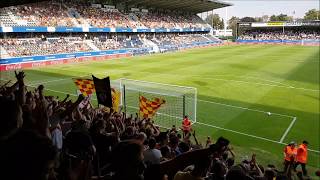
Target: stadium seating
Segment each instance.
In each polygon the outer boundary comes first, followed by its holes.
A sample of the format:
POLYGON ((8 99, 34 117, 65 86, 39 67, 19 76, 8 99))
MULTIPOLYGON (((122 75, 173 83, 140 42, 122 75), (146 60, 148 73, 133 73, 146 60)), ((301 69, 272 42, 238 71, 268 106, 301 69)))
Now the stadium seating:
MULTIPOLYGON (((155 47, 163 50, 160 52, 177 50, 186 46, 194 47, 195 46, 208 43, 220 43, 220 41, 208 35, 190 34, 181 35, 175 34, 158 35, 158 34, 151 35, 147 38, 137 35, 117 35, 95 34, 86 35, 82 34, 77 36, 71 37, 67 35, 61 36, 55 35, 47 38, 43 37, 23 38, 12 38, 0 39, 0 45, 5 51, 1 52, 1 56, 5 53, 12 57, 43 55, 67 53, 95 51, 106 50, 147 48, 152 49, 152 45, 148 44, 145 40, 148 39, 158 46, 155 47)), ((149 53, 145 49, 139 53, 149 53)))
POLYGON ((286 31, 280 30, 268 30, 264 29, 266 30, 251 30, 245 31, 240 37, 239 35, 239 39, 244 40, 319 40, 320 38, 320 32, 311 29, 309 30, 300 30, 302 29, 296 30, 284 30, 286 31))
POLYGON ((94 7, 89 5, 69 3, 62 4, 54 2, 39 2, 41 3, 30 4, 4 8, 3 9, 0 15, 0 23, 4 26, 43 26, 54 27, 61 26, 74 27, 87 26, 103 28, 104 27, 117 28, 193 28, 199 28, 208 27, 208 25, 196 15, 183 14, 163 12, 149 12, 145 13, 141 12, 129 13, 122 13, 116 9, 108 9, 100 7, 94 7))
MULTIPOLYGON (((74 24, 71 19, 72 19, 68 13, 67 14, 67 9, 64 5, 58 4, 54 2, 40 2, 40 3, 17 6, 4 8, 6 15, 10 16, 9 17, 9 20, 14 22, 16 23, 10 26, 46 26, 50 27, 61 26, 74 26, 74 24)), ((1 22, 3 22, 2 19, 1 22)))
POLYGON ((59 54, 60 53, 83 52, 89 51, 92 49, 80 38, 74 37, 76 38, 48 38, 48 39, 44 41, 40 38, 32 38, 14 39, 10 39, 0 40, 0 45, 3 46, 6 51, 10 56, 15 57, 27 56, 38 55, 59 54))

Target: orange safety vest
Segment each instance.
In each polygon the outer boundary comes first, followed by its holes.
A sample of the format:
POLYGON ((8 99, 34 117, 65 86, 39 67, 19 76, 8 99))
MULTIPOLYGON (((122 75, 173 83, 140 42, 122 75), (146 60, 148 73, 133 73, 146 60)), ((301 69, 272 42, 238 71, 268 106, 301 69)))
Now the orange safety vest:
POLYGON ((298 149, 297 152, 297 156, 296 158, 297 162, 304 163, 304 165, 307 161, 307 158, 308 154, 306 145, 302 144, 301 144, 298 149))
POLYGON ((183 130, 190 131, 191 129, 191 123, 189 119, 185 118, 182 123, 182 126, 183 130))
POLYGON ((295 160, 295 159, 297 152, 297 148, 293 148, 292 150, 292 148, 289 144, 288 146, 286 146, 284 150, 285 156, 285 160, 288 161, 295 160))

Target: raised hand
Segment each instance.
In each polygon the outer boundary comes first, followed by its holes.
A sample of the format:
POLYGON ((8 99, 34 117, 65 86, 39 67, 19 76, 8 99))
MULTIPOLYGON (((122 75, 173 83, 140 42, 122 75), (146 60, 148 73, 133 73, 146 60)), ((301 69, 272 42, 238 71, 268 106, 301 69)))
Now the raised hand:
POLYGON ((15 71, 15 75, 16 79, 20 82, 23 82, 24 76, 25 78, 25 73, 22 71, 21 70, 18 74, 17 71, 15 71))

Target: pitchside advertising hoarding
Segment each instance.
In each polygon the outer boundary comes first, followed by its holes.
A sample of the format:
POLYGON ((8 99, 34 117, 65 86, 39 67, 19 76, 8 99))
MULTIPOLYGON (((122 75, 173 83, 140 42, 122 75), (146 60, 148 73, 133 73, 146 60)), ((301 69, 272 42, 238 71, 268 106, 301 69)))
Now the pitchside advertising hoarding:
POLYGON ((247 26, 256 27, 284 27, 301 26, 320 26, 320 21, 315 21, 311 22, 264 22, 266 23, 260 22, 255 22, 248 24, 250 23, 241 23, 238 25, 244 26, 244 24, 247 24, 247 26))
POLYGON ((0 71, 5 71, 24 68, 42 67, 50 65, 65 64, 82 62, 90 60, 102 60, 114 58, 127 57, 132 56, 132 54, 130 50, 129 50, 123 49, 125 50, 112 50, 102 51, 86 52, 72 53, 60 54, 50 55, 38 56, 22 57, 8 58, 0 59, 0 71))

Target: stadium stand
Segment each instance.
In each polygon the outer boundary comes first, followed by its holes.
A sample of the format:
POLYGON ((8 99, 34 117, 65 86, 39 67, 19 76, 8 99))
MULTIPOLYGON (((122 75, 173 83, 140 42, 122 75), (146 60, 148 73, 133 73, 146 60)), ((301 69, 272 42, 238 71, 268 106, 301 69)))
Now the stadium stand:
MULTIPOLYGON (((149 38, 142 37, 142 35, 122 35, 124 34, 111 35, 104 33, 98 34, 80 34, 77 36, 71 37, 67 35, 63 35, 47 37, 41 37, 25 38, 12 38, 0 39, 0 45, 5 50, 1 52, 1 57, 5 53, 11 57, 33 56, 40 55, 48 55, 64 53, 84 52, 106 50, 129 49, 129 50, 143 48, 157 49, 167 49, 164 51, 169 51, 178 50, 185 47, 193 47, 203 44, 212 43, 220 43, 219 39, 211 39, 206 36, 199 34, 167 34, 159 35, 157 34, 149 35, 149 38), (154 43, 148 45, 147 39, 153 41, 154 43), (156 44, 156 47, 152 46, 156 44)), ((144 53, 150 53, 149 51, 144 53)))
POLYGON ((320 33, 319 31, 309 30, 297 30, 299 31, 288 30, 283 32, 282 30, 276 30, 270 31, 270 29, 266 29, 266 30, 247 31, 242 34, 239 38, 239 39, 246 40, 315 40, 320 39, 320 33))
POLYGON ((194 14, 159 12, 138 12, 129 14, 127 13, 122 13, 117 9, 107 9, 100 6, 93 6, 82 4, 67 3, 63 4, 52 2, 40 2, 42 3, 37 3, 4 8, 0 17, 0 21, 3 26, 42 26, 55 27, 60 26, 73 27, 89 25, 89 26, 101 28, 107 27, 114 28, 120 27, 121 28, 135 28, 139 27, 148 28, 198 28, 209 27, 203 20, 194 14), (136 17, 135 21, 132 17, 136 17))
MULTIPOLYGON (((62 3, 58 1, 45 1, 41 2, 7 7, 1 9, 0 20, 0 27, 1 37, 0 41, 1 49, 0 55, 1 59, 6 59, 6 65, 24 61, 16 58, 28 57, 29 59, 46 60, 48 55, 55 55, 59 58, 89 56, 78 53, 83 52, 92 52, 107 51, 112 54, 111 50, 120 50, 127 56, 179 50, 180 49, 202 46, 215 45, 221 43, 220 39, 215 38, 209 34, 210 26, 206 23, 192 11, 173 11, 154 8, 135 11, 121 11, 112 5, 94 4, 67 1, 62 3)), ((199 11, 204 8, 211 7, 229 6, 227 4, 212 2, 206 6, 203 4, 198 5, 200 9, 193 9, 199 11)), ((172 6, 168 2, 168 10, 172 6)), ((6 69, 5 66, 0 69, 6 69)), ((104 54, 107 52, 100 52, 104 54)))
POLYGON ((44 55, 62 53, 80 52, 84 52, 92 50, 82 39, 78 37, 72 37, 74 38, 67 37, 69 38, 49 38, 48 37, 46 41, 44 41, 40 38, 34 38, 14 39, 10 39, 0 40, 0 45, 4 47, 5 51, 12 57, 28 56, 39 55, 44 55))
MULTIPOLYGON (((11 24, 10 26, 49 26, 47 27, 56 26, 73 26, 74 24, 72 23, 71 18, 67 12, 67 8, 63 6, 60 4, 52 2, 39 2, 41 3, 30 4, 4 8, 4 15, 6 15, 11 22, 15 22, 15 24, 11 24)), ((4 26, 8 26, 8 24, 4 23, 5 22, 1 20, 1 22, 4 26)))

